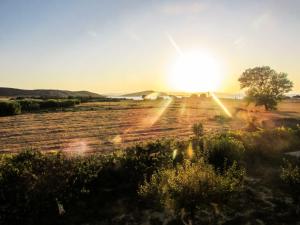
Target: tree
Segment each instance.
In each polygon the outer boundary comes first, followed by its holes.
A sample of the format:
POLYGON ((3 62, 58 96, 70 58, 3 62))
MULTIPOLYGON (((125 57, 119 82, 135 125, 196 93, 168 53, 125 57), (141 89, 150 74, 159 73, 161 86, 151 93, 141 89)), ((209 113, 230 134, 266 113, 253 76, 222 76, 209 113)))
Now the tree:
POLYGON ((246 89, 246 93, 248 102, 254 102, 256 106, 263 105, 266 110, 276 109, 278 102, 284 98, 284 94, 292 90, 293 84, 287 77, 287 73, 278 73, 274 70, 267 66, 257 67, 248 69, 240 76, 239 80, 241 89, 246 89))

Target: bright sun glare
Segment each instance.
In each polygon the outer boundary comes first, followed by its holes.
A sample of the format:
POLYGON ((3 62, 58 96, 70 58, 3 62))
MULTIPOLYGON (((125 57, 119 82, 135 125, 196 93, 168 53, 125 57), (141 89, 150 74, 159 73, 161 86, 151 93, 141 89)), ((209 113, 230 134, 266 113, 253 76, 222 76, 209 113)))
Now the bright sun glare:
POLYGON ((191 52, 181 53, 172 65, 170 69, 169 76, 169 81, 172 87, 176 90, 184 91, 189 92, 207 92, 216 91, 220 83, 221 76, 220 71, 220 66, 217 60, 213 56, 208 53, 199 51, 193 51, 191 52))

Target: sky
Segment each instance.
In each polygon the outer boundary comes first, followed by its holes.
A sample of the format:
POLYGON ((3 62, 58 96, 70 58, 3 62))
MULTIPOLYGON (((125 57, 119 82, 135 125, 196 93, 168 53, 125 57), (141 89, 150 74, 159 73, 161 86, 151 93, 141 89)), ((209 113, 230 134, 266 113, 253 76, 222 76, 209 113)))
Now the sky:
POLYGON ((294 0, 229 0, 170 1, 140 0, 115 0, 111 1, 93 0, 53 0, 49 1, 31 0, 0 0, 0 87, 11 87, 29 89, 45 89, 87 90, 99 93, 123 93, 142 90, 175 91, 167 79, 170 67, 179 55, 170 40, 170 35, 183 52, 198 49, 205 50, 216 58, 222 69, 222 82, 218 88, 219 92, 235 93, 239 92, 238 78, 246 68, 267 65, 279 72, 286 72, 294 83, 294 92, 300 92, 300 13, 300 1, 294 0))

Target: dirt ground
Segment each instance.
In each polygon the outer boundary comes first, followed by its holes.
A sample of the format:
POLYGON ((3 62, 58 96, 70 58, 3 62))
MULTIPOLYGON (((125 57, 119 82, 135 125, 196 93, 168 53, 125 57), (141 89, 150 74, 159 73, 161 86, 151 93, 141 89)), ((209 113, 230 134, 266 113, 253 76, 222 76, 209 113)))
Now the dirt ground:
POLYGON ((57 150, 68 151, 81 154, 88 152, 104 152, 128 146, 136 142, 153 140, 158 138, 169 137, 180 137, 187 138, 192 134, 191 129, 192 125, 196 122, 202 122, 207 130, 234 129, 242 129, 246 127, 249 121, 254 120, 257 124, 262 124, 267 121, 269 124, 279 118, 300 118, 300 101, 287 101, 280 103, 278 111, 274 112, 265 112, 260 108, 247 107, 243 101, 239 100, 221 100, 232 114, 232 118, 228 119, 221 108, 213 100, 207 99, 197 99, 187 98, 185 99, 147 101, 137 101, 129 100, 118 102, 109 102, 87 103, 82 104, 73 109, 63 112, 59 112, 31 113, 7 117, 0 117, 0 140, 1 152, 17 152, 23 149, 30 148, 46 151, 57 150))

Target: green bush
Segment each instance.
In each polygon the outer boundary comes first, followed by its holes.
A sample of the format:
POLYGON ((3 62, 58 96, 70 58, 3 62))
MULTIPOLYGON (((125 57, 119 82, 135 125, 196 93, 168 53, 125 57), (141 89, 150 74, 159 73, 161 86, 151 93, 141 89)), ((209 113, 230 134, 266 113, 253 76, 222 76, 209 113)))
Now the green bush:
POLYGON ((18 102, 21 106, 22 112, 29 112, 36 111, 40 109, 40 102, 41 102, 40 100, 26 99, 21 99, 23 100, 18 100, 18 102))
POLYGON ((129 148, 125 151, 117 152, 112 155, 94 154, 89 156, 79 157, 71 157, 62 153, 44 154, 37 151, 28 150, 15 155, 1 155, 0 160, 0 224, 56 224, 60 221, 70 219, 72 224, 78 218, 84 218, 83 214, 92 214, 104 216, 100 212, 104 210, 107 204, 113 204, 123 198, 125 198, 137 196, 137 190, 139 185, 144 181, 145 177, 149 177, 162 166, 169 167, 172 163, 172 156, 171 151, 172 141, 156 141, 143 145, 139 145, 129 148))
POLYGON ((215 115, 214 117, 214 120, 218 122, 219 123, 223 124, 230 121, 231 119, 231 118, 225 115, 221 115, 223 114, 219 115, 215 115))
POLYGON ((55 99, 49 99, 40 102, 40 108, 43 109, 59 108, 74 107, 75 105, 80 103, 81 102, 77 99, 63 99, 59 100, 55 99))
POLYGON ((0 101, 0 116, 3 116, 16 115, 21 113, 21 107, 19 103, 15 101, 0 101))
POLYGON ((192 215, 194 210, 198 207, 209 205, 211 203, 220 203, 225 200, 230 198, 230 194, 240 191, 242 186, 245 170, 239 170, 235 162, 223 175, 216 173, 212 166, 207 164, 203 161, 199 160, 198 162, 192 163, 189 161, 185 161, 182 165, 178 165, 176 168, 162 169, 152 175, 150 180, 141 185, 138 193, 144 198, 150 201, 156 201, 156 203, 164 208, 168 211, 178 213, 183 209, 192 215))
POLYGON ((195 123, 192 128, 194 134, 196 138, 199 138, 203 136, 204 134, 204 129, 203 124, 199 122, 200 123, 195 123))
MULTIPOLYGON (((287 160, 284 160, 284 162, 281 168, 281 174, 280 176, 283 181, 288 184, 295 185, 300 185, 300 167, 299 167, 291 162, 287 160)), ((300 189, 300 186, 299 187, 300 189)))
POLYGON ((262 130, 254 132, 243 132, 239 134, 237 138, 244 144, 246 150, 245 153, 245 160, 252 164, 256 162, 260 163, 260 162, 264 161, 266 162, 279 164, 278 159, 281 159, 281 154, 285 152, 292 151, 300 147, 300 140, 296 130, 290 128, 280 127, 278 128, 262 130))
POLYGON ((213 135, 205 137, 204 143, 204 147, 203 152, 205 157, 208 162, 209 163, 213 165, 216 169, 220 169, 222 172, 225 167, 229 165, 229 166, 233 164, 234 161, 239 161, 242 157, 245 150, 244 146, 242 142, 230 136, 220 134, 222 135, 213 135))
POLYGON ((294 162, 284 159, 281 168, 280 177, 282 181, 286 184, 289 192, 291 193, 295 200, 300 200, 300 160, 297 161, 299 162, 294 162))
POLYGON ((66 100, 60 100, 60 105, 62 108, 69 107, 73 107, 81 102, 77 99, 68 99, 66 100))
POLYGON ((0 116, 14 115, 19 114, 22 112, 32 112, 40 110, 54 109, 58 109, 70 107, 74 107, 75 105, 80 104, 80 100, 76 99, 50 99, 46 100, 32 99, 23 99, 23 98, 16 101, 10 100, 12 101, 0 101, 0 116))
POLYGON ((125 179, 127 179, 138 185, 143 181, 145 177, 149 177, 157 170, 162 167, 169 167, 172 163, 172 154, 174 146, 174 140, 159 140, 151 142, 144 144, 138 144, 132 147, 127 148, 124 152, 119 159, 120 159, 121 167, 125 170, 124 174, 129 177, 125 179))
POLYGON ((90 184, 97 175, 103 165, 91 157, 76 159, 78 158, 69 158, 62 154, 57 154, 45 155, 39 152, 31 151, 25 151, 13 156, 2 157, 0 168, 0 223, 7 224, 53 224, 53 221, 58 220, 63 213, 73 207, 73 203, 77 201, 90 190, 90 184))

